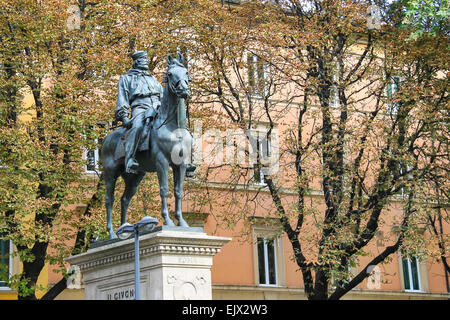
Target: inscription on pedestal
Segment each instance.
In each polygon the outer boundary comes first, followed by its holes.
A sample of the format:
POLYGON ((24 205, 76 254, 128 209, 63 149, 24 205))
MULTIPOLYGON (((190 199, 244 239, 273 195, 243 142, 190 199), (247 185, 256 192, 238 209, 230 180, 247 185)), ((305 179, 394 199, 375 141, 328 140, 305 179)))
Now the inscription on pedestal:
MULTIPOLYGON (((96 294, 96 299, 101 300, 135 300, 136 297, 134 281, 122 278, 117 282, 104 283, 103 285, 98 286, 98 290, 96 294)), ((145 276, 141 278, 141 285, 140 283, 141 291, 141 298, 145 298, 147 296, 148 278, 145 276)))
POLYGON ((135 293, 134 288, 129 288, 131 289, 117 290, 111 291, 110 293, 106 293, 106 300, 134 300, 135 298, 135 293))
POLYGON ((197 263, 197 259, 194 257, 186 256, 182 256, 178 258, 178 262, 181 264, 195 264, 197 263))

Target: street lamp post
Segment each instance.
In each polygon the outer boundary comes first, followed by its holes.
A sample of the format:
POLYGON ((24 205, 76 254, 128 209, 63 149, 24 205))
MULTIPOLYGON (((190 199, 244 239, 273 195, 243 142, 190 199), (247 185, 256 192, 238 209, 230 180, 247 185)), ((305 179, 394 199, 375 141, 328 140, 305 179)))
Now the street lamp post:
POLYGON ((158 223, 157 219, 152 217, 146 216, 136 223, 132 225, 128 223, 125 223, 117 229, 116 234, 121 239, 126 239, 130 237, 134 232, 135 244, 135 255, 134 253, 135 259, 135 300, 140 300, 140 270, 139 247, 139 231, 149 231, 153 230, 158 223))

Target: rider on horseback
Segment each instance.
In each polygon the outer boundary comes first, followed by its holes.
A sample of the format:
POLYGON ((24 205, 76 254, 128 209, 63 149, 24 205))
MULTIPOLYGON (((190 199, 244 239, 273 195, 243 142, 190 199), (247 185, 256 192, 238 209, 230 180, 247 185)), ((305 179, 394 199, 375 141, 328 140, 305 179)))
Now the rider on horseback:
MULTIPOLYGON (((163 88, 156 78, 148 72, 148 55, 146 51, 137 51, 131 55, 133 62, 132 68, 125 74, 120 77, 118 88, 118 93, 117 104, 115 114, 116 119, 123 122, 123 126, 128 129, 125 138, 125 169, 127 173, 135 173, 140 164, 135 160, 135 155, 141 141, 143 131, 145 126, 151 124, 161 103, 163 88), (129 111, 131 107, 131 119, 129 111)), ((192 176, 196 168, 191 164, 187 164, 187 175, 192 176)))
POLYGON ((116 119, 123 122, 123 126, 129 129, 126 135, 125 148, 125 168, 127 173, 135 173, 139 165, 135 158, 135 153, 138 148, 141 136, 147 119, 151 122, 155 116, 156 112, 160 105, 163 90, 161 85, 154 76, 148 72, 148 56, 146 51, 138 51, 131 55, 133 62, 133 66, 128 72, 120 77, 118 88, 118 93, 117 104, 115 112, 116 119), (129 116, 129 110, 131 107, 131 119, 129 116))

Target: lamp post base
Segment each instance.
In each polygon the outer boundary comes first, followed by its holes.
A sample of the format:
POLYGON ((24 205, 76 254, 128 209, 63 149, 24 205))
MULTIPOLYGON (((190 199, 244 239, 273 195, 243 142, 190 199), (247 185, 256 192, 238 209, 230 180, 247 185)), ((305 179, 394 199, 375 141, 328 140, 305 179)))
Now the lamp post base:
MULTIPOLYGON (((181 300, 185 299, 208 300, 212 299, 211 278, 211 268, 214 255, 220 252, 221 247, 232 239, 221 237, 209 236, 199 228, 167 227, 163 226, 139 237, 140 269, 140 292, 142 300, 181 300)), ((136 298, 134 273, 134 239, 109 241, 102 245, 97 244, 85 253, 69 257, 64 260, 79 267, 85 288, 85 299, 90 300, 132 300, 136 298)))

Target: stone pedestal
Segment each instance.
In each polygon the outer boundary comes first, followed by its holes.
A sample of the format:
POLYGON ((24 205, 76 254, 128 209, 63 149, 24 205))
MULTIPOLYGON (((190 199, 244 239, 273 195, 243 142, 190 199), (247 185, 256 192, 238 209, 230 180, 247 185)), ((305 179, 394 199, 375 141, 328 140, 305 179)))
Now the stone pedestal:
MULTIPOLYGON (((140 274, 141 300, 157 300, 190 299, 207 300, 212 298, 211 279, 211 268, 214 255, 220 252, 221 247, 231 240, 231 238, 209 236, 204 233, 202 228, 163 227, 158 227, 152 232, 140 236, 140 274)), ((134 238, 126 240, 111 240, 96 244, 85 253, 69 257, 64 260, 80 269, 85 289, 85 299, 90 300, 133 300, 135 296, 134 289, 134 238)))

